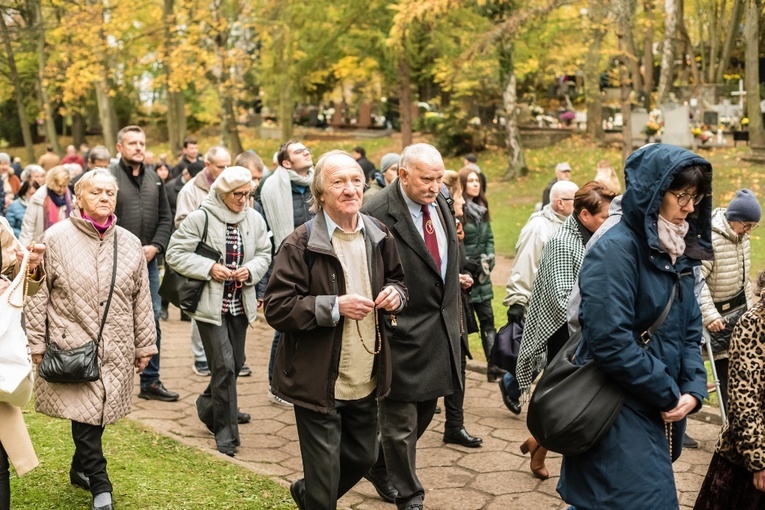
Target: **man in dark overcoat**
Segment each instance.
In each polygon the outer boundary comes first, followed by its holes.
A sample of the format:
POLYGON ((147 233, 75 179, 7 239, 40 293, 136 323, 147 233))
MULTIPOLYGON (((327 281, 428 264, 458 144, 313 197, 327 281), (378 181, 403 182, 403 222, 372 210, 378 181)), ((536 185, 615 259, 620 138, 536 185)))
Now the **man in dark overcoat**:
MULTIPOLYGON (((433 146, 426 144, 413 144, 404 149, 401 156, 398 178, 371 198, 363 207, 363 211, 375 217, 387 226, 396 240, 405 275, 404 282, 410 293, 409 305, 403 313, 386 319, 384 324, 391 347, 393 373, 391 391, 387 399, 380 402, 380 429, 387 473, 393 486, 396 506, 403 510, 422 510, 424 490, 416 474, 415 455, 416 443, 432 419, 438 398, 452 393, 462 385, 460 374, 460 352, 461 314, 457 239, 455 224, 445 200, 440 194, 444 165, 441 155, 433 146)), ((383 497, 381 490, 379 475, 373 483, 383 497)))

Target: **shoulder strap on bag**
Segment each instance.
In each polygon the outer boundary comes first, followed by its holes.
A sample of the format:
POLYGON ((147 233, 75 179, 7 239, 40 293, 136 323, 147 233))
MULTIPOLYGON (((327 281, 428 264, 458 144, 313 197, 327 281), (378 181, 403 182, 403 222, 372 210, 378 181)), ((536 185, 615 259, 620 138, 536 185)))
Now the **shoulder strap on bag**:
POLYGON ((109 295, 105 307, 104 314, 102 318, 96 343, 99 344, 101 340, 106 318, 110 307, 116 280, 117 262, 117 251, 118 247, 117 242, 117 229, 115 226, 114 233, 113 262, 113 267, 109 295))
POLYGON ((644 348, 648 346, 652 336, 658 331, 667 317, 672 305, 679 283, 675 283, 672 287, 671 293, 667 303, 659 318, 645 331, 640 335, 640 339, 644 348))
POLYGON ((204 227, 202 236, 201 241, 202 243, 206 243, 206 239, 208 231, 208 215, 207 211, 203 208, 199 208, 204 212, 205 218, 204 227))

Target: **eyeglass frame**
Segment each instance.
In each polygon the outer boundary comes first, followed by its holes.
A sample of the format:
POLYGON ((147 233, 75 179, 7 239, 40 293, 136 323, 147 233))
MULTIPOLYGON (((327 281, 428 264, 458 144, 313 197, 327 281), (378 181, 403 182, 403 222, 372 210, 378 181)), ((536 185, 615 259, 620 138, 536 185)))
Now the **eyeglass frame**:
POLYGON ((241 200, 246 197, 251 198, 255 196, 255 191, 243 191, 239 192, 235 191, 228 192, 233 198, 237 200, 241 200))
POLYGON ((730 220, 741 224, 745 233, 750 232, 759 228, 759 223, 755 222, 745 222, 738 220, 730 220))
POLYGON ((312 154, 312 150, 308 147, 303 147, 303 148, 296 150, 292 152, 292 155, 298 155, 302 156, 307 154, 308 155, 312 154))
POLYGON ((684 207, 688 205, 692 200, 695 207, 697 205, 705 198, 706 194, 701 193, 694 195, 684 192, 680 193, 676 193, 668 189, 668 192, 676 197, 677 202, 680 207, 684 207), (684 200, 684 196, 689 198, 683 203, 680 201, 684 200))

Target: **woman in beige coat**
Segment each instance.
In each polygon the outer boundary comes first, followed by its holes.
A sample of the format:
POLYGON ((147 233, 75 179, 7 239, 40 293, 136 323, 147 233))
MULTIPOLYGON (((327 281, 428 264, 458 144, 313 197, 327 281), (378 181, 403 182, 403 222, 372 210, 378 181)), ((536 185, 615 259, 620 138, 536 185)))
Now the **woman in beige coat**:
MULTIPOLYGON (((17 475, 21 476, 39 464, 23 419, 21 411, 18 407, 5 402, 0 402, 0 510, 10 510, 9 460, 13 464, 17 475)), ((13 235, 13 231, 5 218, 0 217, 0 276, 0 295, 4 293, 19 271, 19 264, 22 257, 18 242, 13 235)), ((30 246, 30 256, 28 264, 28 280, 27 293, 31 295, 37 291, 43 278, 42 270, 39 266, 45 248, 42 244, 30 246)))
POLYGON ((34 362, 39 364, 46 350, 46 334, 63 349, 72 349, 97 338, 112 279, 114 239, 117 235, 117 268, 115 285, 98 352, 100 378, 96 382, 64 384, 49 383, 38 377, 35 384, 35 406, 37 411, 50 416, 71 420, 75 451, 70 472, 70 482, 93 493, 93 510, 113 510, 112 487, 108 477, 101 442, 104 426, 115 422, 130 412, 134 366, 140 373, 157 350, 155 330, 146 264, 139 239, 116 223, 114 213, 118 184, 108 170, 96 169, 84 175, 75 186, 76 206, 69 218, 54 225, 44 233, 46 283, 26 305, 28 335, 34 362))

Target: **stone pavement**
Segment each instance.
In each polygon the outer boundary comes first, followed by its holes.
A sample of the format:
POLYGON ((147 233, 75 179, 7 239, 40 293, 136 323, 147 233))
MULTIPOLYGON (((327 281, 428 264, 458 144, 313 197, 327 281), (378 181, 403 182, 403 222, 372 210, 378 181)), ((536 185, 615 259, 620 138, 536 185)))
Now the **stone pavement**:
MULTIPOLYGON (((525 426, 525 412, 516 418, 503 406, 497 384, 487 382, 480 363, 469 362, 465 408, 465 424, 470 433, 484 438, 483 448, 471 449, 442 443, 444 414, 436 415, 429 429, 420 440, 418 450, 418 474, 426 490, 426 509, 455 510, 566 509, 555 491, 561 460, 559 455, 549 454, 547 465, 553 476, 545 482, 530 476, 529 457, 520 453, 519 446, 529 436, 525 426)), ((178 321, 179 311, 171 308, 171 320, 162 323, 162 346, 161 377, 167 388, 180 393, 180 401, 173 403, 139 400, 137 376, 131 417, 158 432, 269 477, 284 485, 301 476, 302 468, 293 410, 270 403, 267 398, 267 367, 273 330, 260 319, 249 331, 247 339, 247 363, 253 370, 252 376, 238 379, 239 408, 252 415, 252 423, 240 426, 241 444, 238 455, 232 459, 216 452, 214 440, 197 418, 194 401, 210 379, 193 374, 188 322, 178 321)), ((701 443, 702 449, 685 451, 674 467, 682 509, 691 509, 706 471, 720 426, 698 420, 690 420, 689 431, 701 443)), ((340 507, 361 510, 394 509, 393 505, 387 504, 378 498, 371 484, 364 480, 340 500, 340 507)))

